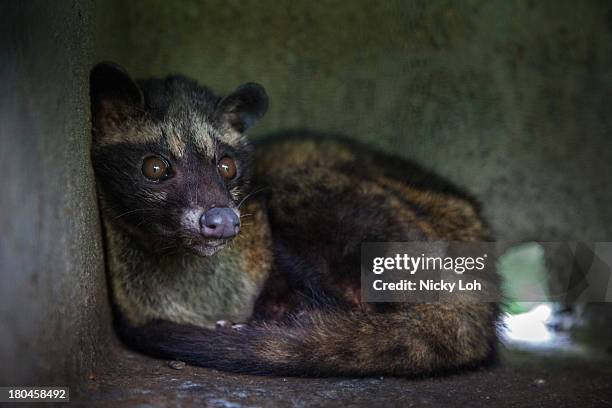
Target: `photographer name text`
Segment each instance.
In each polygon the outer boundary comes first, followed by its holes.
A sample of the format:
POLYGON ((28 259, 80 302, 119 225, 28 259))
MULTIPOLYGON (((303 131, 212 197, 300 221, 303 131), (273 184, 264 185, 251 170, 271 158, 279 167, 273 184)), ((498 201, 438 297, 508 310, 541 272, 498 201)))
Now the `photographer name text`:
POLYGON ((442 291, 450 293, 456 291, 478 291, 482 290, 482 284, 476 280, 465 282, 462 279, 455 282, 444 281, 443 279, 438 281, 432 280, 419 280, 418 282, 406 280, 401 280, 397 282, 385 282, 382 280, 375 280, 373 283, 373 289, 377 291, 442 291))

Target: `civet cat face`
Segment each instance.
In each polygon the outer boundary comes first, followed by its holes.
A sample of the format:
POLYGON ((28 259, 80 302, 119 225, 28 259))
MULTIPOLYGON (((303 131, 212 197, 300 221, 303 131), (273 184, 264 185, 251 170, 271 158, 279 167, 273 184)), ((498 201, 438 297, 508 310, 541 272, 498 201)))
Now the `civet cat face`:
POLYGON ((184 77, 178 76, 134 82, 122 68, 112 64, 103 63, 95 66, 90 76, 93 132, 92 159, 104 210, 112 222, 150 248, 161 251, 187 247, 204 256, 212 255, 240 232, 240 202, 248 192, 251 149, 243 133, 265 114, 269 102, 262 86, 252 83, 244 84, 223 99, 184 77))

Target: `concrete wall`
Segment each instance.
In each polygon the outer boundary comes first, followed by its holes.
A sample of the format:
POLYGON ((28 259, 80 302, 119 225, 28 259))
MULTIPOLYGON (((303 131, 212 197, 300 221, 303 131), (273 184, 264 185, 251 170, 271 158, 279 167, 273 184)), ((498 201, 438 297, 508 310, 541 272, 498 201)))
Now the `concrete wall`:
POLYGON ((611 139, 612 125, 612 7, 605 1, 409 1, 303 1, 281 2, 269 0, 250 2, 220 0, 173 2, 154 0, 142 2, 118 2, 114 9, 105 2, 99 21, 103 44, 99 50, 101 58, 117 60, 139 77, 179 72, 193 77, 222 93, 250 79, 264 84, 272 97, 269 114, 254 131, 256 136, 290 127, 342 133, 381 149, 420 161, 473 192, 485 202, 485 210, 499 238, 509 242, 524 240, 612 239, 611 139))
POLYGON ((88 78, 91 56, 90 4, 86 2, 50 2, 42 1, 2 2, 0 12, 0 189, 0 385, 73 385, 73 393, 104 358, 110 336, 109 312, 104 277, 99 223, 89 151, 90 144, 88 78))

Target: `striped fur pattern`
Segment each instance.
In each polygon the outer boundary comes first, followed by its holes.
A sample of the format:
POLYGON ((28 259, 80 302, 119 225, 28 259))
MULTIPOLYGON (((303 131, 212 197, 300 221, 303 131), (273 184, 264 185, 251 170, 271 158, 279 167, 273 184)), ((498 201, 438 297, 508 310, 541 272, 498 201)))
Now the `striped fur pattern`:
POLYGON ((280 134, 253 148, 243 134, 264 113, 268 103, 262 88, 249 83, 223 99, 182 76, 136 82, 115 65, 101 64, 92 71, 93 162, 99 188, 105 231, 109 274, 119 333, 127 345, 152 355, 229 371, 273 375, 424 375, 477 366, 494 357, 499 306, 495 303, 458 299, 439 304, 363 303, 360 297, 360 243, 366 241, 489 240, 487 230, 474 200, 441 178, 412 163, 373 152, 355 143, 298 132, 280 134), (213 206, 227 206, 241 213, 242 229, 234 239, 214 246, 214 251, 198 235, 196 225, 199 213, 213 206), (164 183, 152 184, 141 178, 142 157, 159 153, 171 161, 175 174, 164 183), (216 162, 221 156, 232 156, 239 169, 237 178, 226 183, 218 177, 216 162), (238 329, 213 327, 216 320, 247 322, 238 329))

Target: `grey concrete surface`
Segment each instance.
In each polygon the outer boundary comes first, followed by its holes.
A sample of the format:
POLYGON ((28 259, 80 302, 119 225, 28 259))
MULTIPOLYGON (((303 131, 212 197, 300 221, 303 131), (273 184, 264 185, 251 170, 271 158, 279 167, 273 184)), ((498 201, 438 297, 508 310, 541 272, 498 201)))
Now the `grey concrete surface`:
POLYGON ((415 378, 411 379, 383 377, 371 378, 273 378, 230 374, 197 367, 187 367, 180 371, 170 368, 166 361, 149 359, 127 351, 120 351, 118 364, 111 370, 88 382, 88 395, 81 402, 89 406, 112 407, 200 407, 223 408, 272 407, 457 407, 606 407, 612 400, 612 366, 610 357, 589 357, 539 351, 523 352, 506 350, 501 357, 501 363, 496 366, 464 373, 433 378, 415 378))
POLYGON ((100 58, 117 60, 139 77, 184 73, 222 93, 246 81, 260 81, 270 93, 270 112, 254 130, 255 137, 291 127, 342 133, 379 149, 421 162, 476 194, 481 200, 498 238, 509 243, 527 240, 612 240, 612 139, 612 5, 607 1, 533 0, 505 1, 340 1, 336 0, 279 2, 271 0, 251 2, 221 0, 176 2, 153 0, 142 2, 117 2, 114 8, 103 2, 104 13, 99 13, 100 58))
POLYGON ((91 54, 90 4, 86 2, 1 2, 0 14, 0 198, 0 386, 19 385, 72 385, 74 391, 105 358, 110 337, 109 314, 104 277, 99 223, 89 151, 90 144, 88 78, 91 54))

